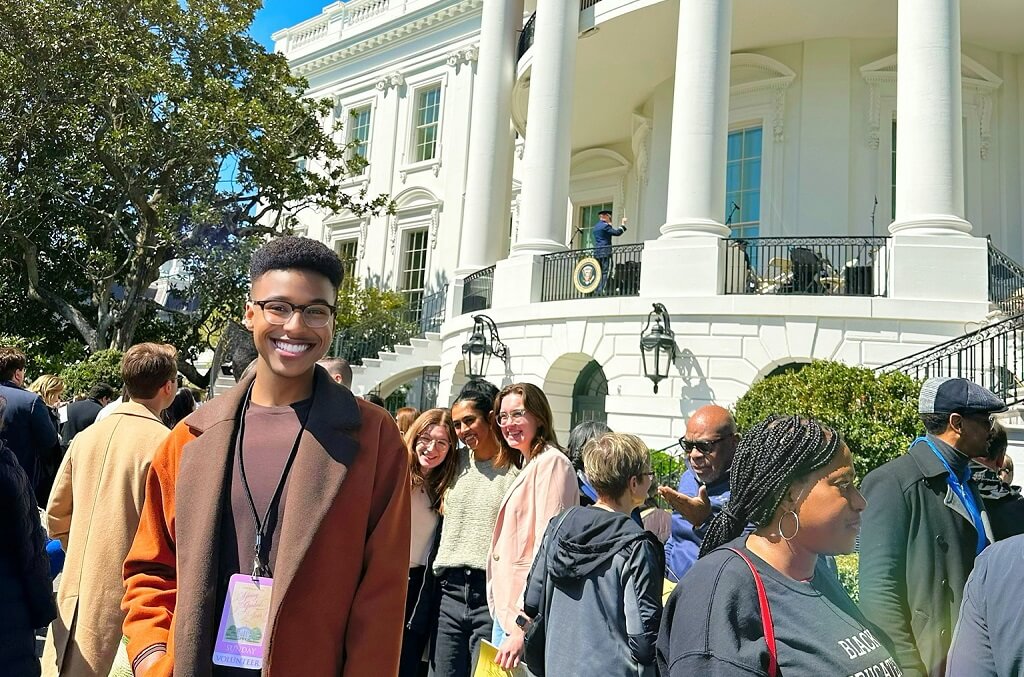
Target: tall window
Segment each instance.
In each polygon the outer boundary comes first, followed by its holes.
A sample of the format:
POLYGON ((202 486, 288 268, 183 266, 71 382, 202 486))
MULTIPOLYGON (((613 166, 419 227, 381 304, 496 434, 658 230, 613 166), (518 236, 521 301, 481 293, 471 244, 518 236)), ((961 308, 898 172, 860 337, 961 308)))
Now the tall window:
POLYGON ((578 227, 582 230, 578 231, 574 239, 577 243, 579 248, 591 248, 594 246, 593 227, 598 220, 598 214, 602 211, 613 211, 613 202, 607 202, 605 203, 593 204, 580 207, 579 216, 580 214, 578 227))
POLYGON ((428 234, 426 229, 408 231, 405 235, 404 260, 401 275, 401 290, 406 302, 406 319, 412 322, 418 322, 421 310, 421 305, 424 289, 426 267, 428 234))
POLYGON ((732 229, 732 237, 739 238, 759 236, 760 219, 762 128, 758 126, 729 132, 728 144, 725 212, 726 220, 732 229))
POLYGON ((434 159, 436 155, 439 125, 441 93, 441 86, 437 84, 423 89, 418 92, 416 98, 415 126, 414 131, 414 162, 420 162, 434 159))
POLYGON ((896 163, 897 141, 897 122, 893 119, 891 129, 891 176, 891 218, 895 220, 896 194, 896 163))
POLYGON ((351 110, 349 114, 348 132, 349 154, 349 160, 361 159, 364 163, 368 164, 369 154, 369 144, 371 124, 371 108, 368 104, 351 110))
POLYGON ((344 288, 350 288, 354 285, 357 278, 357 254, 358 240, 354 239, 348 239, 335 242, 335 250, 343 265, 344 275, 342 286, 344 288))

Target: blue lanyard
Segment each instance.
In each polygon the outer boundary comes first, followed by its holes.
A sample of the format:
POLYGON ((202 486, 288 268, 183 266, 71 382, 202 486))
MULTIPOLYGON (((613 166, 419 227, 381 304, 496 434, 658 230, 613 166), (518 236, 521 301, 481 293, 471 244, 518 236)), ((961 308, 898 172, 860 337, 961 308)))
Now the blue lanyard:
POLYGON ((961 501, 971 515, 978 536, 976 550, 976 554, 980 554, 988 544, 980 509, 967 483, 970 477, 970 470, 969 465, 965 470, 965 477, 961 478, 955 473, 947 461, 932 442, 925 437, 919 437, 911 445, 923 440, 947 470, 947 484, 961 501))

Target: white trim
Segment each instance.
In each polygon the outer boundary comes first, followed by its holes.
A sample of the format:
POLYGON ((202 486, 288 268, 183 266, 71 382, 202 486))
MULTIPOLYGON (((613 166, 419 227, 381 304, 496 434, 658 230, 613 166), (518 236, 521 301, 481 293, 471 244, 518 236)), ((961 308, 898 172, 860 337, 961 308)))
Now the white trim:
POLYGON ((406 182, 409 174, 431 169, 435 177, 439 176, 442 162, 443 140, 445 125, 445 106, 447 101, 449 80, 447 72, 438 72, 430 71, 417 78, 407 80, 407 88, 405 121, 405 142, 402 152, 399 173, 402 183, 406 182), (416 148, 416 117, 418 106, 418 98, 423 91, 433 88, 438 85, 440 99, 438 105, 437 132, 435 136, 434 157, 421 161, 412 161, 416 148))
POLYGON ((732 55, 730 67, 731 82, 737 81, 733 72, 739 69, 752 70, 763 77, 730 85, 730 101, 743 98, 749 100, 755 98, 747 95, 755 95, 770 102, 770 116, 766 116, 761 127, 769 127, 776 142, 782 142, 784 138, 785 112, 785 92, 796 78, 795 72, 783 63, 763 55, 750 53, 739 53, 732 55), (770 121, 770 126, 764 123, 770 121))
POLYGON ((374 93, 364 92, 360 98, 338 101, 336 108, 337 115, 334 121, 342 123, 343 144, 351 144, 353 128, 346 121, 351 120, 351 113, 369 107, 370 117, 368 135, 366 142, 367 150, 365 158, 367 164, 359 175, 349 176, 339 185, 343 187, 364 186, 369 182, 369 172, 374 144, 374 133, 377 121, 378 105, 378 98, 374 93))

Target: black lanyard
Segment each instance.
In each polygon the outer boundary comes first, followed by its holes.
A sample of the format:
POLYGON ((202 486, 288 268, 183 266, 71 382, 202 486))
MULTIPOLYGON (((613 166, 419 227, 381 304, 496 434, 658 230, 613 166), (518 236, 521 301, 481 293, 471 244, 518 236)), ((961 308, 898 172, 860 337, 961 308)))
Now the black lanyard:
MULTIPOLYGON (((262 544, 267 535, 273 511, 281 499, 288 474, 295 458, 312 409, 312 402, 302 418, 299 431, 292 446, 273 495, 262 520, 259 518, 251 491, 247 481, 243 459, 243 441, 245 429, 245 420, 251 399, 252 385, 249 386, 243 403, 236 445, 236 455, 238 459, 240 479, 250 508, 256 532, 254 546, 253 577, 262 576, 268 571, 262 549, 262 544)), ((315 378, 311 398, 315 395, 316 385, 315 378)))

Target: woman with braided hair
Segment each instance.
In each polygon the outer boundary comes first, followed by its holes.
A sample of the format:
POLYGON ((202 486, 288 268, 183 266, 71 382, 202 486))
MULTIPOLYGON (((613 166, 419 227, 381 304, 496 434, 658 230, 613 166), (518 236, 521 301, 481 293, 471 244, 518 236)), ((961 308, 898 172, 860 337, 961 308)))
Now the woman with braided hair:
POLYGON ((814 420, 795 416, 772 416, 750 429, 738 445, 730 472, 731 500, 708 527, 698 560, 680 582, 667 603, 658 642, 658 659, 662 677, 709 676, 902 675, 892 658, 889 640, 863 617, 825 561, 826 556, 853 552, 860 525, 860 514, 867 504, 856 487, 851 453, 837 432, 814 420), (749 522, 755 530, 747 536, 741 535, 749 522))

